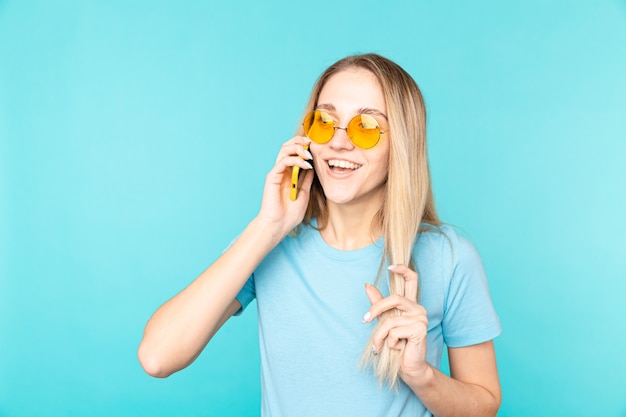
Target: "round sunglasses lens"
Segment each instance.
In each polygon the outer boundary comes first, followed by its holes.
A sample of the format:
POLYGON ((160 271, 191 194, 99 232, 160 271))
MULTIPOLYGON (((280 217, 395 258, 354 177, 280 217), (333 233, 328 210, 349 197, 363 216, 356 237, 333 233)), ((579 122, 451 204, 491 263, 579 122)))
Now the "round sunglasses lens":
POLYGON ((332 117, 326 113, 318 110, 312 112, 305 117, 303 124, 305 135, 314 142, 322 144, 329 142, 334 134, 334 123, 332 117))
POLYGON ((378 123, 374 117, 366 114, 357 116, 351 120, 348 127, 348 131, 350 135, 350 138, 355 145, 365 149, 371 148, 378 143, 380 136, 380 128, 378 123))

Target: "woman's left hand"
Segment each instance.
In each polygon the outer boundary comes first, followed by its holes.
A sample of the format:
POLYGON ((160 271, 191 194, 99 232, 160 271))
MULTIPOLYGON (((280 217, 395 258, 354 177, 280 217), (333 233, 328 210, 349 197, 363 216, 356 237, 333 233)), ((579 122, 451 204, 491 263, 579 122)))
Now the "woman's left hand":
POLYGON ((373 334, 373 348, 376 353, 381 351, 385 342, 390 349, 404 350, 401 361, 400 376, 406 381, 411 379, 420 378, 428 367, 426 360, 426 352, 428 321, 426 309, 417 303, 418 279, 417 273, 403 265, 394 265, 389 268, 393 273, 403 277, 405 281, 404 296, 395 293, 385 299, 376 287, 366 284, 366 293, 372 305, 363 318, 364 323, 370 322, 386 311, 396 308, 400 311, 401 315, 390 315, 382 319, 373 334))

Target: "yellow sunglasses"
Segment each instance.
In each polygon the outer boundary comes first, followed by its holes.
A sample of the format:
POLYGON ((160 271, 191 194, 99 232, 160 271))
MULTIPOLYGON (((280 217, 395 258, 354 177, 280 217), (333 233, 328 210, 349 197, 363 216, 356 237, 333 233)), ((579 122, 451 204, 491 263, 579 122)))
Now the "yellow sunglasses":
POLYGON ((365 149, 369 149, 373 147, 379 142, 381 135, 387 132, 381 130, 379 123, 373 116, 366 114, 360 114, 351 119, 346 128, 337 126, 332 117, 327 113, 321 110, 315 110, 307 115, 304 119, 303 124, 305 135, 314 142, 321 144, 328 143, 334 135, 337 129, 345 130, 350 140, 355 146, 365 149))

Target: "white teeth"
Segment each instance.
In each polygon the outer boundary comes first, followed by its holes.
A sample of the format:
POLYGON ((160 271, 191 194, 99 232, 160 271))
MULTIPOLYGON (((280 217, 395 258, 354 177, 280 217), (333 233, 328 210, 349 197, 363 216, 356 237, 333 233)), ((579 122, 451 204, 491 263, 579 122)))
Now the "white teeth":
POLYGON ((328 165, 331 167, 335 167, 347 169, 357 169, 361 167, 361 165, 351 162, 343 160, 328 160, 328 165))

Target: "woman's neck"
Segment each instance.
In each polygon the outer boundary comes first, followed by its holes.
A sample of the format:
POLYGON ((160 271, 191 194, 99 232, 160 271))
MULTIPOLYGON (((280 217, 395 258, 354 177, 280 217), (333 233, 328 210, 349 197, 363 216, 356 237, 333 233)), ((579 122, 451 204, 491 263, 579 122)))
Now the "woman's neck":
POLYGON ((361 204, 353 205, 338 205, 329 203, 328 208, 328 220, 324 228, 320 231, 321 235, 325 242, 336 249, 345 250, 356 250, 370 245, 382 236, 382 228, 377 218, 380 208, 380 204, 365 206, 361 204))

